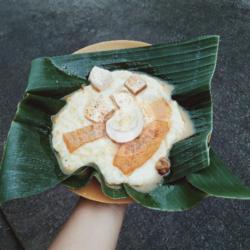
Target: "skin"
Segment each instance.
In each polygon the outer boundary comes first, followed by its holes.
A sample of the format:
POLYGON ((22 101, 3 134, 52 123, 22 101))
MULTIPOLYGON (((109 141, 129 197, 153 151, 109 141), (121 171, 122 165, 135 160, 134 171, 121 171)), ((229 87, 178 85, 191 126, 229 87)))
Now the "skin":
POLYGON ((117 241, 126 209, 126 205, 112 205, 100 203, 80 198, 79 202, 70 217, 63 226, 58 234, 53 241, 48 250, 95 250, 99 249, 106 250, 111 250, 116 248, 117 241))

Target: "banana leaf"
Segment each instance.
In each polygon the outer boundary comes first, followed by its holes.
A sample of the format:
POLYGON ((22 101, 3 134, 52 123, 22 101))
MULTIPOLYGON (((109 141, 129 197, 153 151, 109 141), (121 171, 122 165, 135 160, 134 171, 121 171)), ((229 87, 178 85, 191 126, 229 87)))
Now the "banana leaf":
POLYGON ((190 183, 197 188, 207 193, 211 196, 221 197, 221 198, 244 199, 250 199, 250 188, 241 183, 239 179, 231 173, 231 172, 213 151, 211 148, 210 153, 210 164, 209 168, 205 169, 202 171, 188 175, 187 178, 190 183))
POLYGON ((152 191, 147 193, 142 193, 137 191, 128 185, 124 185, 126 190, 130 197, 131 197, 138 203, 145 207, 157 210, 166 211, 181 211, 189 209, 193 207, 198 204, 201 200, 207 196, 206 193, 194 187, 190 184, 184 179, 178 181, 173 184, 169 184, 161 185, 156 188, 152 191))
POLYGON ((119 185, 115 186, 111 186, 107 183, 106 183, 104 178, 102 174, 97 165, 92 163, 87 166, 85 166, 76 171, 73 176, 72 176, 64 181, 63 184, 71 189, 76 189, 81 187, 85 185, 94 178, 101 184, 101 188, 103 193, 107 196, 111 198, 116 199, 128 198, 128 195, 125 190, 124 187, 119 185))
POLYGON ((192 183, 191 173, 202 173, 210 169, 208 138, 212 130, 212 108, 210 91, 211 81, 215 68, 219 40, 218 36, 203 36, 186 41, 170 44, 163 44, 137 48, 99 52, 51 57, 44 57, 33 60, 26 90, 23 98, 18 106, 17 111, 10 128, 4 151, 0 172, 0 203, 8 200, 30 196, 44 191, 57 185, 62 184, 73 189, 86 185, 92 178, 96 178, 100 183, 104 194, 114 199, 119 199, 130 196, 136 201, 144 206, 165 211, 179 211, 193 207, 209 193, 192 183), (146 73, 165 80, 174 85, 173 98, 188 111, 195 127, 196 132, 193 136, 175 144, 170 153, 171 167, 171 175, 165 178, 163 184, 148 194, 138 192, 126 184, 118 188, 107 185, 97 166, 90 165, 84 166, 70 176, 65 176, 60 169, 54 151, 51 146, 51 116, 57 113, 65 104, 61 98, 89 83, 87 79, 90 71, 95 64, 110 70, 124 69, 146 73))

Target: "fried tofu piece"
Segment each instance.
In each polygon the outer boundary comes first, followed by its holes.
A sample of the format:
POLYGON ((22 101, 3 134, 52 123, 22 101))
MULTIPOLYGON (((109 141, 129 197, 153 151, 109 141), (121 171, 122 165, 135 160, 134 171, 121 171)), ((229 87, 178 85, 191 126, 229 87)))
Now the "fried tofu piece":
POLYGON ((69 132, 63 134, 63 139, 69 152, 71 153, 78 149, 80 147, 85 144, 93 141, 103 137, 105 136, 105 124, 103 123, 97 123, 69 132))
POLYGON ((162 121, 153 121, 146 126, 139 137, 132 141, 127 143, 122 144, 119 148, 115 156, 113 161, 113 165, 119 168, 124 174, 128 175, 132 173, 136 169, 142 166, 145 162, 151 158, 153 154, 157 151, 160 146, 161 142, 165 136, 169 129, 169 123, 162 121))
POLYGON ((89 120, 96 123, 101 122, 105 122, 112 114, 115 110, 116 108, 114 104, 111 99, 107 96, 100 96, 96 99, 91 101, 87 107, 86 107, 84 115, 89 120))
POLYGON ((125 87, 134 95, 136 95, 146 88, 147 86, 146 82, 139 76, 134 74, 130 76, 124 84, 125 87))
POLYGON ((91 83, 92 86, 98 91, 102 91, 108 88, 112 82, 113 80, 111 72, 105 69, 95 66, 94 66, 91 71, 88 78, 91 83))

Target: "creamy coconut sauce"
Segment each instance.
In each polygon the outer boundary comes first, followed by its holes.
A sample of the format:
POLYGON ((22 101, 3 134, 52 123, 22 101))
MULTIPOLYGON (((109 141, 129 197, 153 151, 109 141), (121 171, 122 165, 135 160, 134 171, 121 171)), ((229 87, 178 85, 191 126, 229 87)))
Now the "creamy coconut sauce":
POLYGON ((118 185, 122 183, 127 183, 143 193, 153 189, 157 184, 161 183, 163 177, 155 170, 155 165, 159 158, 166 156, 170 150, 173 144, 192 135, 194 132, 193 124, 187 112, 180 107, 177 102, 171 100, 171 94, 173 86, 160 80, 149 76, 145 74, 138 73, 142 79, 146 80, 147 86, 142 92, 134 96, 137 105, 141 110, 144 116, 144 126, 153 121, 152 115, 147 113, 145 106, 160 98, 164 98, 169 104, 172 110, 171 117, 171 126, 160 146, 153 156, 140 167, 135 170, 129 175, 125 175, 120 169, 113 165, 113 160, 119 146, 108 137, 104 137, 85 144, 72 153, 69 152, 63 140, 63 134, 84 127, 93 123, 84 117, 84 111, 89 102, 94 98, 97 98, 100 94, 109 96, 113 93, 125 89, 124 82, 131 76, 132 72, 121 70, 112 72, 113 83, 108 88, 100 92, 96 91, 91 85, 86 86, 74 92, 70 95, 65 97, 67 103, 56 115, 52 117, 53 124, 52 135, 52 145, 57 152, 57 156, 62 172, 67 175, 71 174, 79 168, 90 163, 94 163, 98 165, 107 183, 111 185, 118 185))

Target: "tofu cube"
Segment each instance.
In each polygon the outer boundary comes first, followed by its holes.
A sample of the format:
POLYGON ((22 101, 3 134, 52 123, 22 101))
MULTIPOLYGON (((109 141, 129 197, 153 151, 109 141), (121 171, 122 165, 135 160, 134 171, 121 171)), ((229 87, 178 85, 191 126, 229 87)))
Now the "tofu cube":
POLYGON ((88 105, 85 110, 85 118, 93 122, 104 122, 112 115, 116 108, 114 104, 111 99, 107 96, 103 96, 101 95, 96 99, 92 100, 88 105))
POLYGON ((94 66, 91 71, 88 78, 91 83, 92 86, 98 91, 102 91, 106 89, 111 85, 112 81, 113 81, 111 72, 105 69, 95 66, 94 66))
POLYGON ((134 74, 135 75, 130 76, 127 81, 126 81, 124 85, 125 85, 125 86, 132 94, 136 95, 140 92, 145 89, 147 85, 145 81, 139 76, 134 74))

